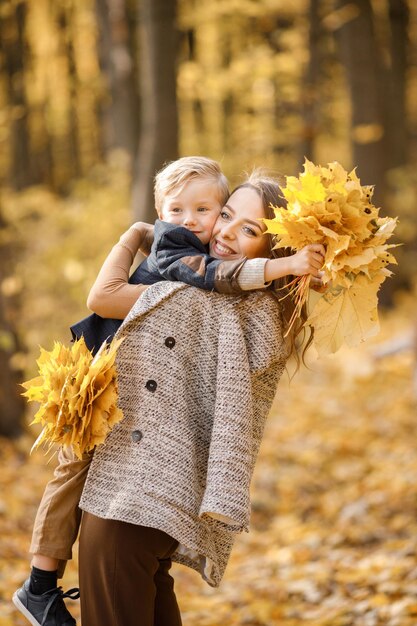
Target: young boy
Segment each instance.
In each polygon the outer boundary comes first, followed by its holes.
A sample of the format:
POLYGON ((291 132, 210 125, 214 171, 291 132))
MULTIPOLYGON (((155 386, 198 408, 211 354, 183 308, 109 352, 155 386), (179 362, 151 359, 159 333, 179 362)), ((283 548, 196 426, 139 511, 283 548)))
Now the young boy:
MULTIPOLYGON (((132 263, 138 249, 149 253, 150 241, 154 238, 150 255, 138 268, 128 281, 139 296, 139 283, 145 286, 163 280, 180 280, 194 286, 226 293, 241 293, 246 290, 264 288, 264 267, 267 259, 224 261, 210 257, 206 248, 219 213, 229 195, 227 181, 216 162, 202 157, 185 157, 170 164, 156 176, 155 201, 158 217, 154 232, 151 226, 141 223, 133 225, 121 238, 114 248, 123 248, 132 263)), ((81 512, 78 505, 91 458, 89 453, 81 460, 75 459, 70 450, 62 448, 59 453, 59 463, 53 480, 48 483, 36 517, 30 550, 33 555, 31 575, 13 597, 14 604, 34 626, 74 626, 75 622, 62 600, 66 597, 77 597, 78 589, 64 593, 57 585, 57 579, 63 575, 66 561, 71 558, 72 547, 78 533, 81 512)), ((105 339, 111 338, 122 322, 122 312, 119 319, 109 320, 94 314, 71 327, 74 338, 83 335, 89 348, 96 350, 105 339)), ((127 283, 126 270, 112 263, 109 254, 89 295, 88 306, 100 312, 100 290, 94 289, 105 274, 107 283, 112 284, 116 315, 118 298, 117 285, 127 283)))

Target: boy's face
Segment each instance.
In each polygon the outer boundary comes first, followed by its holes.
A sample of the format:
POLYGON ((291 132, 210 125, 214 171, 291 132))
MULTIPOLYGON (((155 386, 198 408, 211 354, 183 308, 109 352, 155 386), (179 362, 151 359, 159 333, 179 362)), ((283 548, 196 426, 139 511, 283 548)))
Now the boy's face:
POLYGON ((165 196, 159 215, 160 219, 167 222, 183 226, 195 234, 202 243, 206 244, 210 241, 213 228, 219 214, 221 207, 218 188, 216 184, 212 181, 201 179, 190 180, 177 194, 174 189, 173 194, 165 196))

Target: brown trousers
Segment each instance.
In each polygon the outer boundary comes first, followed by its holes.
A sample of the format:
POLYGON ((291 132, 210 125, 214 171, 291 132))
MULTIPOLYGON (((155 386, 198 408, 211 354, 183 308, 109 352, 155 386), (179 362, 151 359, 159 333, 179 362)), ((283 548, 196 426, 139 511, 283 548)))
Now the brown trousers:
POLYGON ((178 545, 177 541, 165 533, 156 529, 113 520, 102 519, 85 512, 82 520, 79 547, 79 571, 82 626, 181 626, 181 618, 174 591, 174 582, 169 573, 171 565, 171 557, 178 545))
POLYGON ((31 553, 51 557, 59 560, 58 577, 62 577, 65 569, 66 561, 72 558, 72 547, 77 537, 81 518, 81 511, 78 506, 90 463, 92 458, 92 454, 85 454, 82 460, 78 459, 70 448, 61 448, 58 454, 59 463, 54 473, 54 477, 46 486, 35 520, 30 548, 31 553))

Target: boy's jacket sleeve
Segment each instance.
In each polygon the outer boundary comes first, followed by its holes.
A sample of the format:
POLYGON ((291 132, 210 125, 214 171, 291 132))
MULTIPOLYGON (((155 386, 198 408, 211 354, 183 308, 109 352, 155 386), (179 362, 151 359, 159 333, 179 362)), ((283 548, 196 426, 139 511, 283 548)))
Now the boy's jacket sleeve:
POLYGON ((70 328, 73 342, 83 337, 88 348, 94 355, 104 341, 111 341, 114 335, 122 324, 122 320, 103 318, 94 313, 72 325, 70 328))
POLYGON ((155 242, 154 251, 159 274, 166 280, 184 282, 189 285, 208 290, 214 290, 221 293, 232 294, 238 294, 247 293, 239 286, 237 278, 246 260, 245 258, 231 261, 224 261, 211 257, 206 251, 205 247, 194 234, 182 227, 166 228, 167 224, 164 224, 164 230, 155 242))

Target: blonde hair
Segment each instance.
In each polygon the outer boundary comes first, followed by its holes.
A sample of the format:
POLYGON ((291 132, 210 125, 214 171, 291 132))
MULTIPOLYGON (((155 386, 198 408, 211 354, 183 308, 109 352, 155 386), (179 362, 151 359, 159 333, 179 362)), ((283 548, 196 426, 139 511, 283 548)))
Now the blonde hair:
POLYGON ((219 201, 223 207, 229 196, 230 193, 227 179, 220 169, 220 165, 215 161, 209 158, 197 156, 189 156, 180 158, 166 165, 159 171, 155 177, 154 193, 155 197, 155 206, 158 213, 160 213, 165 197, 175 190, 179 192, 189 181, 197 179, 204 179, 213 181, 213 184, 217 185, 219 196, 219 201))
MULTIPOLYGON (((242 188, 252 188, 261 198, 266 218, 272 220, 275 216, 273 207, 279 207, 286 208, 287 204, 281 188, 285 186, 285 176, 280 174, 275 177, 271 177, 264 174, 262 170, 257 169, 247 176, 244 182, 234 189, 232 193, 242 188)), ((294 302, 290 293, 289 284, 296 276, 288 275, 274 281, 272 288, 275 296, 282 302, 284 324, 288 325, 295 307, 294 302)), ((290 351, 295 357, 298 371, 300 360, 297 345, 297 339, 301 332, 305 333, 305 328, 304 324, 308 316, 307 308, 305 304, 299 318, 294 324, 288 337, 290 351)), ((270 242, 270 258, 281 258, 291 255, 294 251, 290 248, 273 248, 277 242, 275 235, 266 234, 270 242)), ((310 328, 310 333, 301 354, 301 359, 304 364, 305 353, 313 339, 313 334, 310 328)))

